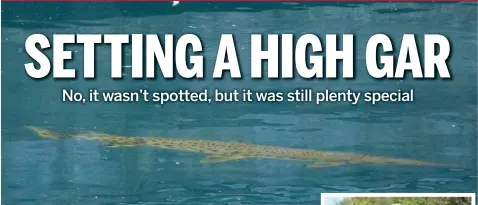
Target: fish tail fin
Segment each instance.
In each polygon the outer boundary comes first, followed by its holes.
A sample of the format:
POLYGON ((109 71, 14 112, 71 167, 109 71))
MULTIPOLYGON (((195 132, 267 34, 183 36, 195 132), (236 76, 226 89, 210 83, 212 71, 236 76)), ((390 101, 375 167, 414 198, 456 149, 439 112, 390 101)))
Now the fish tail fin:
POLYGON ((447 167, 451 167, 458 168, 459 166, 455 164, 432 162, 416 160, 406 159, 395 158, 377 157, 363 157, 360 159, 364 162, 372 163, 377 164, 383 164, 381 163, 388 164, 392 164, 410 166, 434 166, 447 167))
POLYGON ((454 168, 461 167, 455 164, 444 163, 432 162, 421 161, 407 160, 400 160, 395 163, 397 164, 410 165, 427 166, 431 166, 448 167, 456 167, 454 168))
POLYGON ((427 162, 423 164, 426 166, 433 166, 448 167, 457 168, 461 167, 460 165, 447 163, 437 163, 431 162, 427 162))
POLYGON ((29 130, 34 132, 37 135, 42 138, 49 139, 57 139, 64 138, 61 134, 45 128, 42 128, 34 126, 25 126, 25 128, 29 130))

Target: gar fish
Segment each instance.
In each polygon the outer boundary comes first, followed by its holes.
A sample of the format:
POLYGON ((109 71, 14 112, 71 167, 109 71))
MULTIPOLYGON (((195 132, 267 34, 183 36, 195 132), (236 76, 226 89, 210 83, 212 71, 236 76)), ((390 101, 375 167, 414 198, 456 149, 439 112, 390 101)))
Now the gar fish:
POLYGON ((305 161, 310 162, 307 167, 314 168, 338 166, 348 164, 390 164, 420 166, 454 166, 454 165, 421 161, 415 160, 374 156, 352 153, 323 151, 308 149, 300 149, 274 146, 258 145, 250 143, 238 142, 228 142, 192 139, 176 139, 161 137, 131 137, 92 132, 64 133, 56 132, 49 129, 32 126, 26 126, 26 128, 32 131, 42 138, 53 139, 64 139, 68 138, 98 141, 106 144, 111 147, 128 147, 144 145, 168 149, 194 152, 208 155, 199 162, 204 163, 218 163, 232 161, 249 158, 266 158, 305 161))

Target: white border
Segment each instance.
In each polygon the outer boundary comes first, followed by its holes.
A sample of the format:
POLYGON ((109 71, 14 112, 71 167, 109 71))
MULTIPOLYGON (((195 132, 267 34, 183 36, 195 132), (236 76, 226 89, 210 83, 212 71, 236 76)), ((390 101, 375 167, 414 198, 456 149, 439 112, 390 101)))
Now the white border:
POLYGON ((335 198, 340 197, 470 197, 472 198, 471 203, 471 205, 476 205, 476 194, 474 193, 321 193, 321 203, 325 201, 326 198, 331 198, 331 197, 335 198))

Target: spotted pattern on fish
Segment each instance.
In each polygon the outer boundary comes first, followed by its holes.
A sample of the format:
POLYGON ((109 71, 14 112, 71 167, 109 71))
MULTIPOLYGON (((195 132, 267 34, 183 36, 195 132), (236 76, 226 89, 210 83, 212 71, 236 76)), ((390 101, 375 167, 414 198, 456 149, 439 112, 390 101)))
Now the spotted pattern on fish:
POLYGON ((336 166, 347 164, 369 163, 376 164, 391 164, 421 166, 444 166, 457 167, 454 165, 413 160, 375 156, 351 153, 322 151, 307 149, 299 149, 275 146, 259 145, 241 142, 228 142, 192 139, 177 139, 161 137, 130 137, 93 132, 63 133, 56 132, 48 129, 32 126, 26 126, 26 128, 32 131, 42 138, 51 139, 59 139, 70 138, 95 141, 98 141, 112 147, 130 147, 143 145, 167 149, 202 153, 208 155, 200 163, 215 163, 231 161, 249 158, 263 158, 307 161, 311 162, 307 167, 314 168, 336 166))

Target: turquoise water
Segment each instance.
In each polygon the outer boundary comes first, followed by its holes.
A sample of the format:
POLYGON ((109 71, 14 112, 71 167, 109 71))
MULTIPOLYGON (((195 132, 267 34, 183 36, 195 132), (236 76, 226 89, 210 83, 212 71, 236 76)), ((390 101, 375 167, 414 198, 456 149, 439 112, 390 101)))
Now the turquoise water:
MULTIPOLYGON (((310 4, 288 3, 183 3, 176 7, 164 3, 2 3, 2 204, 48 205, 151 204, 320 204, 320 193, 331 192, 477 192, 477 8, 476 4, 450 3, 431 4, 403 3, 310 4), (249 37, 251 33, 315 33, 321 36, 327 33, 355 33, 356 51, 365 50, 366 40, 375 33, 386 33, 397 42, 403 33, 414 33, 420 35, 427 33, 445 34, 452 41, 452 57, 449 63, 452 70, 453 80, 405 80, 373 81, 365 71, 365 54, 357 51, 355 80, 323 80, 308 81, 297 79, 284 81, 272 80, 192 80, 129 80, 130 72, 125 67, 125 80, 115 81, 109 79, 110 55, 109 48, 97 48, 97 80, 60 81, 51 79, 35 80, 28 78, 23 65, 31 61, 24 50, 24 40, 34 32, 49 35, 56 33, 169 33, 177 34, 194 33, 201 37, 205 50, 207 76, 211 76, 220 33, 234 33, 244 76, 249 76, 249 37), (58 141, 41 139, 25 129, 24 125, 35 125, 63 131, 87 130, 133 136, 165 136, 173 138, 191 138, 224 141, 243 141, 266 145, 364 153, 376 155, 462 164, 464 168, 398 166, 394 165, 349 165, 309 170, 304 162, 267 159, 248 159, 232 162, 213 164, 199 164, 202 154, 158 149, 148 147, 110 148, 93 141, 64 140, 58 141), (407 104, 351 105, 347 103, 339 103, 318 105, 301 103, 259 104, 171 104, 121 103, 75 104, 60 101, 62 88, 85 90, 92 88, 107 90, 136 90, 140 89, 161 90, 219 88, 225 90, 240 88, 287 91, 297 88, 329 89, 380 90, 415 89, 415 102, 407 104)), ((71 67, 83 66, 82 48, 70 46, 75 60, 66 64, 71 67)), ((131 65, 130 52, 126 48, 124 65, 131 65)))

